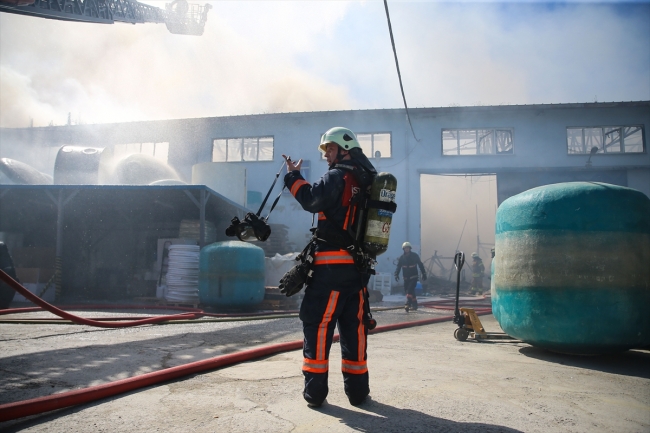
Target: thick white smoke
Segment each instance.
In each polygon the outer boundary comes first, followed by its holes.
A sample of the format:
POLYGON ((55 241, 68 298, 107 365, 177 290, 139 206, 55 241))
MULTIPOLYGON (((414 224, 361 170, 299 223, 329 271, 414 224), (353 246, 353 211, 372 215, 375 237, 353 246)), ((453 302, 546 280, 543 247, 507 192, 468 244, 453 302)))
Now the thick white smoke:
MULTIPOLYGON (((10 127, 41 126, 68 122, 90 123, 279 112, 402 107, 402 101, 382 2, 219 1, 213 4, 203 37, 171 35, 163 24, 111 25, 72 23, 0 13, 0 127, 10 127)), ((389 2, 404 86, 410 106, 483 105, 648 100, 650 94, 650 4, 547 3, 389 2)), ((164 7, 165 1, 152 2, 155 6, 164 7)))

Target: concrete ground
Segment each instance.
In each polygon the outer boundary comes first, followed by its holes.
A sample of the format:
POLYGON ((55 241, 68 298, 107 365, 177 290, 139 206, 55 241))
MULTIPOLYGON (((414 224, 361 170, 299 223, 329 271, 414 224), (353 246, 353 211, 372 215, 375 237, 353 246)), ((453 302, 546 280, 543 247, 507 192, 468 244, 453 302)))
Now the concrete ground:
MULTIPOLYGON (((301 351, 293 351, 205 373, 80 406, 0 424, 0 431, 55 432, 324 432, 457 432, 650 432, 650 351, 633 350, 616 356, 580 357, 552 353, 520 343, 457 342, 453 337, 454 324, 447 322, 370 335, 368 357, 372 398, 357 408, 350 405, 342 390, 339 344, 332 345, 330 391, 326 404, 317 409, 309 409, 302 398, 301 351)), ((180 324, 113 330, 67 325, 32 325, 0 324, 0 404, 81 388, 266 344, 301 339, 300 323, 296 318, 240 322, 180 324)), ((406 314, 402 309, 374 314, 380 326, 405 320, 420 320, 450 313, 430 310, 406 314)), ((492 316, 481 316, 487 331, 500 331, 492 316)))

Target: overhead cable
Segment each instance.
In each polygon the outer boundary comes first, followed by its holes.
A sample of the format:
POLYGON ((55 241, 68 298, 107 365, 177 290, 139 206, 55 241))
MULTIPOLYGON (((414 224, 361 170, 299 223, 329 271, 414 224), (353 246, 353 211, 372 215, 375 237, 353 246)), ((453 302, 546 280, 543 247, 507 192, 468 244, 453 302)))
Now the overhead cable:
POLYGON ((418 143, 421 140, 416 137, 413 127, 409 113, 409 110, 407 104, 403 87, 396 49, 392 29, 389 13, 388 7, 387 0, 384 0, 384 2, 389 31, 393 52, 394 54, 396 67, 401 91, 408 121, 412 132, 413 136, 418 143))

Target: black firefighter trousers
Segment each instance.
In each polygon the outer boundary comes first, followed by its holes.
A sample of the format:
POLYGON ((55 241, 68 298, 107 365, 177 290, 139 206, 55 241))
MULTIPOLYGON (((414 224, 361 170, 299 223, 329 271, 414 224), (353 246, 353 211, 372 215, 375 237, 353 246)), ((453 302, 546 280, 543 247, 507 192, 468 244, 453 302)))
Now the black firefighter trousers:
POLYGON ((319 405, 324 401, 328 393, 329 354, 335 327, 338 325, 342 355, 342 371, 344 383, 344 390, 351 404, 355 405, 361 403, 369 393, 369 379, 366 360, 367 329, 363 323, 364 313, 364 292, 368 277, 358 272, 354 265, 316 265, 312 280, 306 289, 300 310, 300 318, 303 323, 304 343, 303 350, 304 360, 302 369, 305 379, 304 398, 309 403, 319 405))

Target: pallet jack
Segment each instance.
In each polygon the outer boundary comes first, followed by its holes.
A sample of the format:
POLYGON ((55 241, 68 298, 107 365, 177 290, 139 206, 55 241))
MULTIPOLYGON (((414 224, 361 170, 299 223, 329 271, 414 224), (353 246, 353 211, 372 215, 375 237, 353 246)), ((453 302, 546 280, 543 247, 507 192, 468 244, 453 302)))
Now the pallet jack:
POLYGON ((465 261, 465 256, 463 252, 457 252, 454 258, 454 265, 457 271, 457 277, 456 292, 455 307, 453 323, 457 324, 458 328, 454 332, 455 339, 459 341, 465 341, 469 338, 479 342, 486 340, 500 340, 519 341, 505 333, 486 332, 478 316, 473 308, 459 308, 459 297, 460 273, 465 261))

